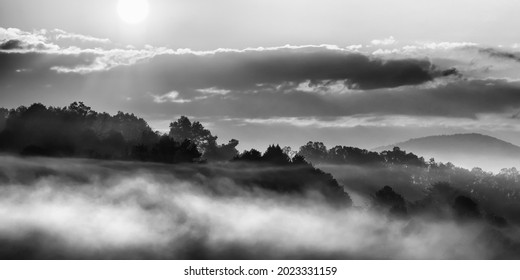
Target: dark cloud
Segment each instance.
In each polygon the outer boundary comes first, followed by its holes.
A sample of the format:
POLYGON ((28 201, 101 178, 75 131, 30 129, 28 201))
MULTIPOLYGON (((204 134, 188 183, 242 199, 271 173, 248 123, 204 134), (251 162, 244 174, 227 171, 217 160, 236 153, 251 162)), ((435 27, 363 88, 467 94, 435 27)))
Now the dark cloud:
MULTIPOLYGON (((54 79, 58 79, 56 72, 51 70, 52 67, 74 67, 91 64, 95 60, 95 55, 86 53, 77 55, 71 54, 56 54, 52 53, 30 52, 24 53, 16 52, 12 53, 0 52, 0 73, 13 73, 20 69, 32 69, 37 76, 54 76, 54 79)), ((11 77, 0 77, 0 80, 4 80, 11 77)), ((31 80, 27 80, 26 83, 35 82, 31 80)), ((15 42, 10 45, 15 47, 15 42)), ((49 80, 48 82, 53 82, 53 80, 49 80)))
POLYGON ((508 60, 512 60, 518 62, 520 62, 520 56, 518 53, 510 52, 498 49, 492 48, 481 48, 483 49, 479 49, 479 52, 490 56, 490 57, 508 60))
POLYGON ((375 113, 420 116, 435 116, 475 118, 481 113, 501 113, 508 110, 520 107, 520 84, 512 83, 502 80, 462 80, 443 85, 422 89, 410 88, 394 91, 384 91, 380 90, 372 93, 358 94, 352 97, 346 97, 343 108, 345 113, 358 114, 375 113))
POLYGON ((442 76, 446 76, 444 77, 451 76, 455 76, 462 77, 462 74, 455 68, 451 68, 449 69, 448 69, 441 71, 442 76))
POLYGON ((352 88, 361 89, 393 88, 405 85, 417 85, 432 80, 438 75, 429 61, 413 59, 385 60, 370 57, 362 54, 321 48, 312 48, 294 49, 283 48, 274 50, 235 52, 222 52, 205 56, 189 55, 161 55, 154 58, 148 63, 135 66, 136 70, 147 73, 152 77, 158 75, 170 82, 171 86, 177 85, 176 89, 189 88, 205 88, 214 87, 228 89, 243 90, 254 89, 256 85, 278 85, 289 82, 298 83, 308 80, 313 81, 329 80, 343 81, 352 88))
POLYGON ((19 40, 12 39, 10 40, 5 41, 1 43, 0 44, 0 50, 8 50, 19 49, 23 49, 23 43, 19 40))
MULTIPOLYGON (((286 82, 295 82, 329 80, 345 81, 348 86, 358 89, 392 88, 407 85, 417 85, 429 81, 442 74, 428 60, 414 59, 401 59, 385 60, 361 54, 321 47, 306 47, 298 48, 283 47, 263 50, 222 50, 204 54, 189 51, 157 50, 151 49, 141 52, 133 50, 112 50, 106 51, 96 50, 74 51, 78 54, 90 53, 98 58, 89 65, 82 63, 65 67, 56 64, 55 71, 86 73, 111 69, 118 66, 129 66, 114 69, 114 73, 129 72, 143 73, 152 79, 156 77, 167 78, 175 89, 215 87, 230 89, 248 89, 260 84, 276 85, 286 82), (147 61, 140 65, 139 61, 147 61)), ((24 47, 21 41, 12 40, 6 43, 6 48, 20 48, 24 47)), ((71 54, 70 48, 55 53, 71 54)))
POLYGON ((4 41, 0 43, 0 51, 37 51, 56 50, 57 46, 55 45, 44 42, 29 41, 25 40, 14 39, 10 39, 4 41))

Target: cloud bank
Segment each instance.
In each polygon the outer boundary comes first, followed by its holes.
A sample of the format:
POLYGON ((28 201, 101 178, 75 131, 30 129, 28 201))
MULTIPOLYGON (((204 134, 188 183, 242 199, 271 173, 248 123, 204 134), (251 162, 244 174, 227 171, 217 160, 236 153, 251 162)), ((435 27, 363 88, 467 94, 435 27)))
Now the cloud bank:
MULTIPOLYGON (((443 119, 446 126, 463 128, 457 123, 480 122, 485 124, 502 122, 510 124, 510 117, 520 111, 520 88, 518 72, 518 50, 513 47, 489 47, 470 42, 401 42, 393 37, 377 40, 367 45, 336 46, 332 45, 310 45, 207 50, 203 51, 149 46, 123 46, 109 40, 60 30, 38 30, 30 32, 12 28, 0 29, 0 87, 3 91, 0 101, 8 108, 35 102, 63 105, 79 100, 103 111, 132 111, 153 122, 165 122, 181 115, 217 120, 233 119, 243 125, 255 120, 317 120, 321 127, 338 127, 338 123, 345 119, 359 119, 358 123, 350 122, 349 127, 366 125, 365 118, 381 119, 386 126, 400 126, 398 119, 415 119, 415 123, 431 123, 430 119, 443 119)), ((301 122, 294 122, 292 128, 302 127, 301 122)))

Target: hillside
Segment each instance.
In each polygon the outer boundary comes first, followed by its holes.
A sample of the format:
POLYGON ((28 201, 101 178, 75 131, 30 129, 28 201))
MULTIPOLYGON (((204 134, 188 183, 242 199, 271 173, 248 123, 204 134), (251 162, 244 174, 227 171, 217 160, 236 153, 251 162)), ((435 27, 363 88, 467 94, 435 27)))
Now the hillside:
POLYGON ((373 149, 376 151, 390 150, 394 147, 399 147, 404 150, 420 155, 428 159, 432 157, 437 161, 446 162, 451 162, 456 165, 470 169, 477 166, 489 171, 498 172, 501 168, 516 167, 520 167, 520 147, 496 138, 490 136, 473 133, 471 134, 439 135, 413 139, 391 145, 380 147, 373 149))

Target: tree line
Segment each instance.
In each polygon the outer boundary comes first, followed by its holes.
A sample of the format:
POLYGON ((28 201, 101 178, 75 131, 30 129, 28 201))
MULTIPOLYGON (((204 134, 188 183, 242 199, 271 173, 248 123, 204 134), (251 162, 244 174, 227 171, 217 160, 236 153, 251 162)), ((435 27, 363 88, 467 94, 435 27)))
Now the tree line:
POLYGON ((238 152, 235 148, 239 143, 235 140, 231 140, 228 144, 218 145, 215 137, 198 122, 191 122, 187 117, 181 117, 178 121, 170 123, 170 131, 167 135, 152 130, 145 120, 132 114, 120 112, 114 115, 96 112, 81 102, 75 102, 66 107, 47 107, 38 103, 27 107, 23 106, 10 110, 0 109, 0 151, 35 156, 78 157, 84 157, 100 159, 135 160, 169 163, 192 162, 208 160, 224 160, 233 158, 238 152))
POLYGON ((344 164, 363 165, 386 164, 407 165, 414 166, 425 167, 435 161, 431 158, 430 162, 426 162, 423 157, 420 157, 412 153, 407 153, 406 151, 402 151, 399 147, 395 147, 391 150, 384 151, 380 153, 354 147, 340 146, 339 145, 329 149, 321 142, 313 142, 311 141, 301 147, 300 148, 298 154, 310 161, 316 164, 344 164))

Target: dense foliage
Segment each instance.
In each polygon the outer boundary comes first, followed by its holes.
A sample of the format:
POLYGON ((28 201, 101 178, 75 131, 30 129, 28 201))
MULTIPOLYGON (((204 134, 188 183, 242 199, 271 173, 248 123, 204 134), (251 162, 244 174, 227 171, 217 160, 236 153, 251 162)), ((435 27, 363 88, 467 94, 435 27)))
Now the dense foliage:
POLYGON ((9 111, 4 109, 0 110, 0 151, 29 155, 73 157, 83 157, 103 159, 135 160, 171 163, 200 161, 207 158, 215 160, 230 160, 237 152, 234 148, 239 142, 233 139, 229 144, 218 146, 215 138, 197 122, 192 124, 186 117, 181 117, 178 122, 171 125, 179 123, 177 130, 172 128, 170 135, 162 135, 152 130, 145 120, 134 115, 120 112, 114 115, 95 112, 89 107, 80 102, 75 102, 67 107, 47 107, 41 104, 34 104, 29 107, 22 106, 9 111), (206 143, 201 142, 204 133, 210 141, 206 143), (191 134, 183 134, 183 130, 193 130, 191 134), (197 131, 193 128, 202 128, 197 131))
POLYGON ((321 142, 310 142, 300 148, 299 155, 304 156, 320 168, 332 174, 341 184, 346 186, 350 189, 368 196, 376 194, 375 203, 386 205, 385 197, 389 197, 395 202, 388 207, 397 213, 413 212, 418 214, 419 210, 426 208, 436 213, 447 207, 459 212, 463 209, 467 210, 463 216, 476 216, 476 210, 468 210, 473 207, 471 202, 475 203, 474 209, 479 208, 480 217, 500 220, 505 219, 511 222, 520 223, 520 172, 515 168, 507 168, 496 174, 477 168, 470 170, 454 166, 450 163, 438 163, 433 159, 426 161, 421 157, 403 151, 396 147, 391 151, 385 151, 378 153, 352 147, 343 147, 339 146, 329 149, 321 142), (408 203, 407 210, 396 196, 391 195, 390 189, 403 196, 414 203, 408 203), (386 185, 384 189, 380 188, 386 185))
POLYGON ((370 151, 354 147, 338 146, 329 149, 321 142, 309 142, 300 148, 298 154, 304 157, 315 164, 344 164, 367 165, 373 165, 386 163, 390 164, 416 166, 424 167, 428 165, 423 158, 413 154, 402 151, 399 147, 395 147, 391 150, 384 151, 380 153, 370 151))
POLYGON ((245 151, 234 158, 234 162, 253 164, 257 167, 257 176, 249 178, 245 178, 241 181, 241 185, 255 185, 281 193, 299 193, 312 195, 313 192, 318 193, 329 202, 333 204, 346 206, 352 204, 351 198, 331 175, 313 167, 312 165, 306 162, 302 156, 297 156, 290 158, 284 150, 278 145, 270 145, 263 154, 256 150, 245 151))

